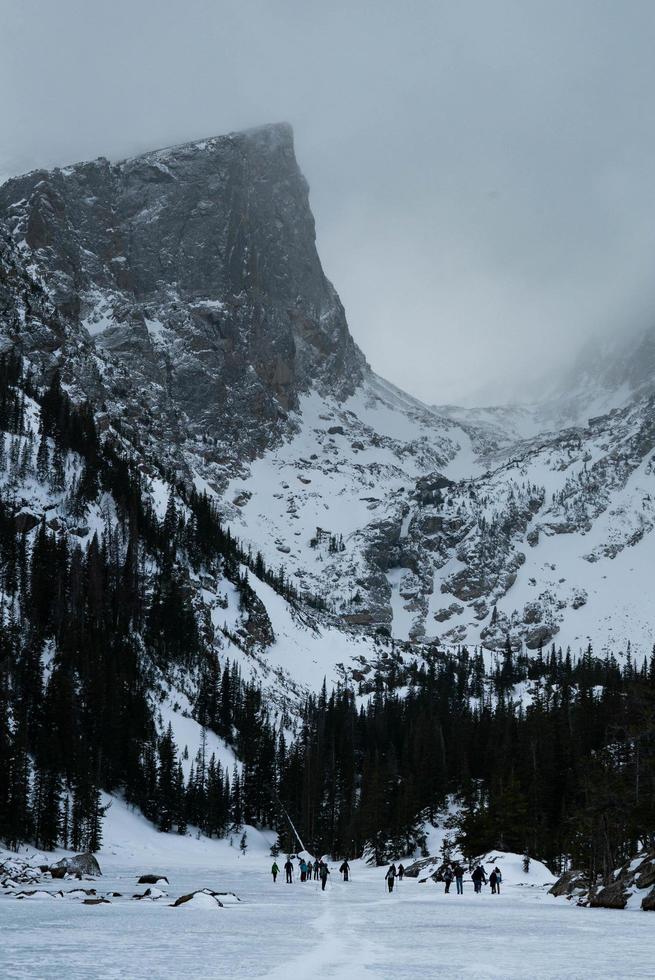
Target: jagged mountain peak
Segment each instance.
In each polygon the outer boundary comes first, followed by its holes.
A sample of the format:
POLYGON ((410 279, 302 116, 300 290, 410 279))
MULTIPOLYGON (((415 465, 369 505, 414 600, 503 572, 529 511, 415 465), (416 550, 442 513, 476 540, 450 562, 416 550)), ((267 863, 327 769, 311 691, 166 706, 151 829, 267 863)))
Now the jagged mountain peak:
POLYGON ((284 120, 276 123, 267 123, 228 133, 181 142, 130 156, 119 161, 118 165, 130 164, 134 161, 145 159, 164 159, 186 155, 190 153, 210 153, 227 142, 248 143, 260 150, 267 152, 280 151, 293 154, 295 159, 294 134, 292 125, 284 120))
POLYGON ((324 274, 315 246, 315 229, 306 183, 295 158, 291 126, 281 123, 149 152, 115 164, 103 159, 48 172, 38 171, 10 180, 0 188, 0 212, 13 239, 43 283, 57 309, 91 338, 97 350, 129 371, 138 387, 148 386, 185 418, 188 429, 217 438, 227 435, 249 456, 274 439, 288 412, 297 407, 299 393, 315 385, 344 398, 355 389, 366 369, 366 361, 351 337, 338 295, 324 274))

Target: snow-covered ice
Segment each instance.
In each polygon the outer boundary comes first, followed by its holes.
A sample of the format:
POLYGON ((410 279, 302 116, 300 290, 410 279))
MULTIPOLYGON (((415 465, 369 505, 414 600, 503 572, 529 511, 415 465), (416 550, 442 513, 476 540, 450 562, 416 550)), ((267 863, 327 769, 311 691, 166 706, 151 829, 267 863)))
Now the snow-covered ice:
MULTIPOLYGON (((144 819, 117 802, 107 820, 106 843, 99 857, 105 875, 93 883, 99 892, 122 892, 110 905, 85 906, 75 901, 36 899, 27 903, 0 896, 0 976, 10 979, 65 977, 69 980, 149 977, 173 980, 177 978, 299 980, 316 977, 394 980, 398 978, 572 978, 579 980, 652 977, 652 942, 654 918, 648 912, 583 909, 547 895, 544 875, 537 863, 525 882, 519 859, 503 858, 503 884, 500 896, 492 896, 487 888, 477 897, 466 879, 464 896, 445 895, 441 885, 406 879, 390 897, 386 892, 383 871, 352 861, 352 882, 343 884, 335 862, 325 894, 317 883, 272 884, 268 835, 249 830, 249 850, 242 856, 235 844, 158 834, 144 819), (175 909, 169 905, 176 897, 202 888, 235 893, 242 901, 222 908, 200 901, 175 909), (156 902, 132 901, 138 875, 149 872, 167 875, 167 898, 156 902)), ((46 887, 53 892, 68 883, 52 882, 46 887)))

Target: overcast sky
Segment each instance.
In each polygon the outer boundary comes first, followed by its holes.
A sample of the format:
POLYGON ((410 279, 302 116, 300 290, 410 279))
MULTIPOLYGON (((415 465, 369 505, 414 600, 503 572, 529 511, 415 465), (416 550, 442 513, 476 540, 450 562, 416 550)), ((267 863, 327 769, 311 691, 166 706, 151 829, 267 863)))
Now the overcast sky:
POLYGON ((283 119, 294 125, 297 156, 308 179, 323 265, 342 297, 353 333, 375 370, 429 402, 506 400, 537 391, 539 379, 564 363, 587 337, 641 327, 655 320, 655 4, 650 0, 319 0, 0 0, 0 175, 103 155, 116 159, 146 149, 283 119))

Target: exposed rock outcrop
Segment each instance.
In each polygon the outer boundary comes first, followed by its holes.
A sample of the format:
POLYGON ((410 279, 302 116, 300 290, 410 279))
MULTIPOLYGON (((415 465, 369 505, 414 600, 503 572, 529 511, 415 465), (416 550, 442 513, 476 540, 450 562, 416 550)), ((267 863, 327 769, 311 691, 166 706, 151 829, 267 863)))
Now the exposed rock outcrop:
MULTIPOLYGON (((37 171, 8 181, 0 190, 0 216, 5 213, 11 237, 28 251, 54 305, 100 349, 128 370, 134 391, 141 389, 156 414, 162 436, 182 438, 174 417, 183 414, 188 433, 200 433, 252 456, 274 438, 303 389, 325 386, 345 398, 361 378, 366 362, 351 338, 340 299, 324 274, 316 251, 314 221, 308 202, 308 188, 296 162, 291 127, 279 124, 157 151, 117 164, 102 159, 52 171, 37 171)), ((57 350, 64 338, 55 332, 49 344, 42 334, 26 340, 32 348, 57 350)))
POLYGON ((590 885, 588 876, 583 872, 572 870, 565 872, 550 890, 550 894, 577 900, 577 904, 588 905, 594 908, 625 909, 629 904, 635 908, 632 898, 636 897, 640 908, 646 911, 655 911, 655 850, 641 853, 626 863, 614 873, 612 881, 603 885, 590 885))

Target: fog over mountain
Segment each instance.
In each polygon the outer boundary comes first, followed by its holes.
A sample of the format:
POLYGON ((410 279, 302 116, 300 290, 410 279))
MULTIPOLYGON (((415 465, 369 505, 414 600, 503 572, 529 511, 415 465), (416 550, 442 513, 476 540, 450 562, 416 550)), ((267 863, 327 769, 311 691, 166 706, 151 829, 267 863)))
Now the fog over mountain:
POLYGON ((655 80, 651 50, 655 13, 651 4, 636 1, 626 7, 588 2, 520 3, 334 3, 323 9, 300 2, 190 2, 181 8, 169 2, 99 4, 70 0, 13 4, 0 3, 0 81, 4 92, 0 168, 2 177, 104 155, 115 160, 155 147, 283 119, 293 123, 299 162, 308 179, 323 265, 342 296, 352 334, 378 372, 430 403, 500 402, 537 395, 569 362, 585 341, 649 326, 654 310, 655 199, 651 192, 655 138, 646 102, 655 80))

